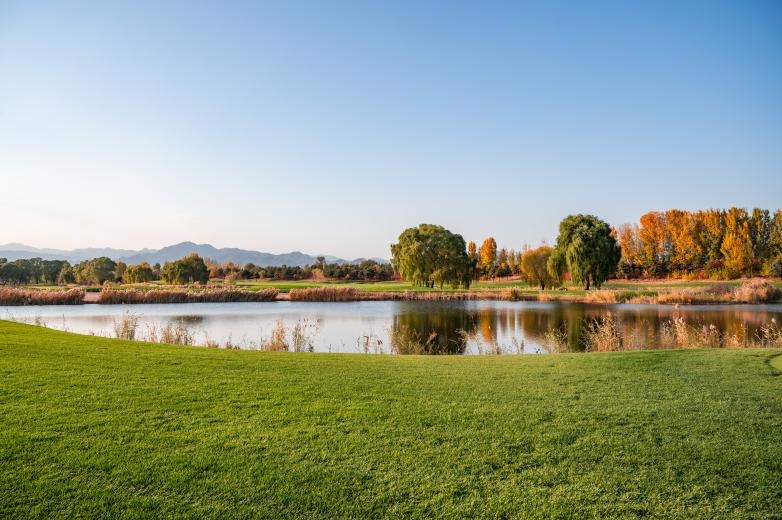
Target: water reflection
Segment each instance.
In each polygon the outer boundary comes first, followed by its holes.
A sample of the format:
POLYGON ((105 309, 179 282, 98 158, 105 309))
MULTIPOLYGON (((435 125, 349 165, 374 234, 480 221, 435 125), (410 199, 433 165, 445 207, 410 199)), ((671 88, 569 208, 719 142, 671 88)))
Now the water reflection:
POLYGON ((393 353, 404 354, 463 354, 467 347, 467 339, 469 332, 475 328, 476 319, 474 314, 462 308, 448 306, 436 311, 431 308, 412 307, 403 305, 399 313, 394 315, 392 328, 389 334, 393 353))
POLYGON ((465 354, 603 350, 629 350, 697 346, 749 346, 776 331, 777 337, 782 319, 782 305, 713 305, 707 306, 595 305, 549 302, 499 302, 483 301, 423 302, 370 302, 322 303, 304 302, 119 305, 0 307, 0 317, 35 323, 79 333, 113 336, 116 322, 128 313, 138 316, 139 331, 170 325, 188 327, 196 344, 229 345, 244 348, 259 348, 280 323, 292 334, 297 325, 315 321, 319 324, 310 341, 315 351, 325 352, 370 352, 412 354, 465 354))

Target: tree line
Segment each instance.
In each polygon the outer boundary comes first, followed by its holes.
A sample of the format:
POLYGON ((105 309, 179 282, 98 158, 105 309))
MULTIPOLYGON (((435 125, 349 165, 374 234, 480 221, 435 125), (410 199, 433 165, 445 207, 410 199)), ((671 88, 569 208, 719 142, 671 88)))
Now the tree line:
POLYGON ((535 249, 525 248, 519 253, 502 249, 498 253, 496 240, 492 237, 485 239, 479 250, 473 241, 466 245, 463 237, 437 225, 422 224, 415 228, 408 228, 400 234, 398 243, 391 245, 392 265, 404 279, 416 285, 432 288, 436 286, 468 289, 473 281, 483 278, 518 273, 531 284, 544 288, 560 285, 568 275, 575 283, 583 283, 587 290, 593 285, 598 287, 606 280, 615 274, 620 258, 620 248, 613 231, 607 223, 591 215, 571 215, 562 220, 559 227, 559 234, 555 247, 543 245, 535 249))
POLYGON ((623 224, 617 228, 616 233, 622 252, 622 257, 618 267, 618 276, 626 278, 647 277, 719 278, 728 279, 744 276, 782 276, 782 209, 772 213, 766 209, 755 208, 751 211, 741 208, 733 207, 727 210, 711 209, 692 212, 674 209, 663 212, 654 211, 644 214, 637 224, 623 224))
POLYGON ((175 261, 151 265, 146 262, 128 266, 124 262, 101 257, 83 261, 73 265, 64 260, 20 259, 9 262, 6 258, 0 258, 0 283, 4 284, 101 285, 106 282, 135 284, 161 280, 169 284, 207 283, 209 279, 240 280, 264 279, 281 280, 301 280, 319 277, 349 281, 384 281, 394 278, 394 272, 390 264, 382 264, 370 259, 356 264, 325 263, 325 257, 318 257, 316 265, 310 266, 257 266, 251 263, 241 266, 229 261, 222 264, 201 257, 194 253, 175 261))
POLYGON ((268 279, 273 280, 304 280, 321 277, 330 279, 348 281, 385 281, 393 278, 394 272, 390 264, 379 263, 373 260, 365 260, 355 264, 333 263, 327 263, 324 256, 318 256, 314 265, 298 266, 260 266, 250 263, 240 266, 230 261, 222 264, 206 260, 211 278, 234 280, 268 279))

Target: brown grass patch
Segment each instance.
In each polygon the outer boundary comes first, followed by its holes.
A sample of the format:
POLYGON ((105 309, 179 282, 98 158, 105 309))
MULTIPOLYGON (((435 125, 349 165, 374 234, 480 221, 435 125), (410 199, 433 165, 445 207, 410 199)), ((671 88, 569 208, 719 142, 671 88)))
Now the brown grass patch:
POLYGON ((274 301, 279 293, 277 289, 272 288, 255 291, 227 288, 217 288, 182 290, 148 290, 128 289, 124 290, 105 288, 100 293, 98 302, 104 304, 132 304, 155 303, 202 303, 247 302, 265 302, 274 301))
POLYGON ((82 304, 85 292, 83 289, 55 290, 31 289, 11 287, 0 287, 0 305, 18 306, 29 305, 73 305, 82 304))

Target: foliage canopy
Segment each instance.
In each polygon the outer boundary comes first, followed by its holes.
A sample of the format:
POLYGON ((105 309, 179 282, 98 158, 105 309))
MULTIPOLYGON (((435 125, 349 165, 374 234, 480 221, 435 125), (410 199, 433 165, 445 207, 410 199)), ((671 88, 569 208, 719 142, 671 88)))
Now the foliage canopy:
POLYGON ((455 287, 469 288, 473 272, 472 263, 467 254, 465 242, 461 235, 452 233, 441 226, 430 224, 422 224, 417 227, 405 229, 400 235, 397 243, 391 245, 392 265, 402 277, 415 285, 431 287, 437 285, 441 288, 446 284, 455 287))
POLYGON ((583 283, 587 291, 592 283, 599 288, 616 270, 621 254, 619 245, 609 225, 595 216, 578 214, 569 216, 561 221, 556 246, 549 260, 549 268, 552 275, 560 279, 566 267, 575 283, 583 283))

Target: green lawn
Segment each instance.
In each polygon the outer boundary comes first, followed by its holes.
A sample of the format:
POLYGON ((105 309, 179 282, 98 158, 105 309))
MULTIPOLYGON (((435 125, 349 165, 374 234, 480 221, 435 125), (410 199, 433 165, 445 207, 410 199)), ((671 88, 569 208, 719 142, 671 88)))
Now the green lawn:
POLYGON ((365 518, 583 518, 587 517, 718 518, 778 518, 782 509, 782 381, 778 364, 782 350, 705 350, 483 357, 433 357, 264 353, 163 346, 80 336, 0 320, 0 518, 24 517, 365 518))

